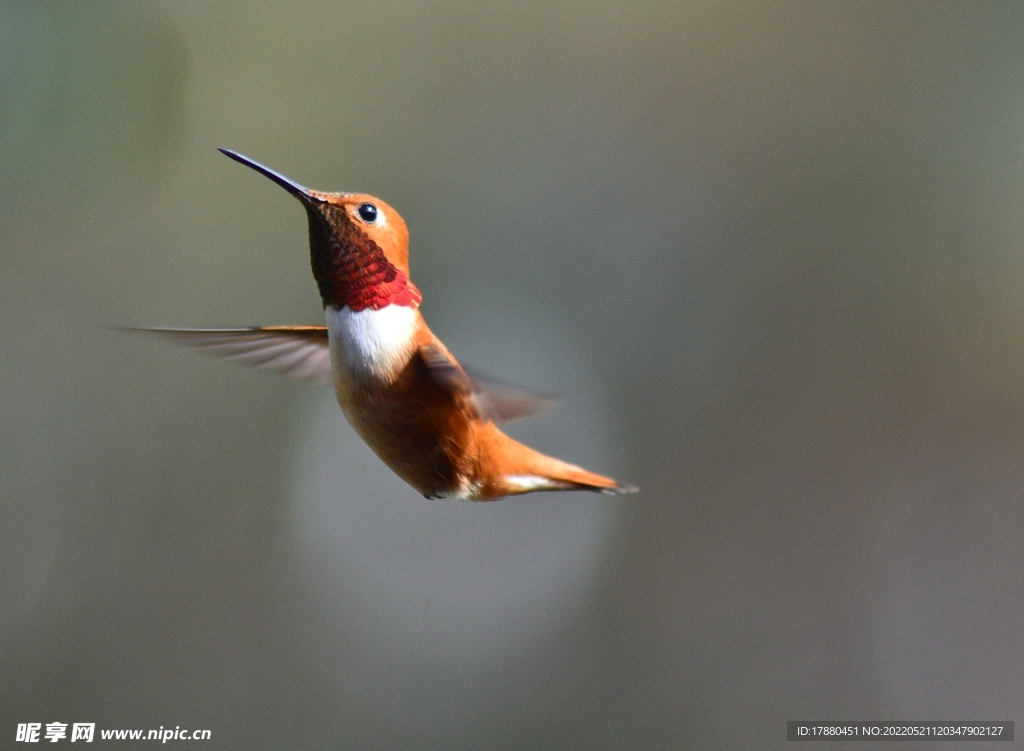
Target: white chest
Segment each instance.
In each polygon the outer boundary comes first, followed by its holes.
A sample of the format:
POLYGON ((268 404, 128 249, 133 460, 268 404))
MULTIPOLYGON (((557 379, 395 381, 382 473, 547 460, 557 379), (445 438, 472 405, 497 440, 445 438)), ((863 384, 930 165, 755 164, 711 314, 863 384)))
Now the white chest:
POLYGON ((367 309, 353 313, 347 306, 338 311, 330 306, 325 310, 332 362, 336 374, 344 373, 351 378, 364 379, 369 377, 389 382, 401 367, 405 366, 412 354, 419 317, 418 310, 407 306, 391 305, 378 310, 367 309))

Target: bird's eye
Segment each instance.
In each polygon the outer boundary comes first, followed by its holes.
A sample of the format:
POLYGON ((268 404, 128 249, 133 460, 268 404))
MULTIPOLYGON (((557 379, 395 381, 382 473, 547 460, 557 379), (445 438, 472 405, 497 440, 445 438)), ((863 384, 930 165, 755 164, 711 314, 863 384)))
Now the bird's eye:
POLYGON ((373 203, 363 203, 358 207, 357 211, 362 220, 368 223, 374 223, 378 216, 378 209, 373 203))

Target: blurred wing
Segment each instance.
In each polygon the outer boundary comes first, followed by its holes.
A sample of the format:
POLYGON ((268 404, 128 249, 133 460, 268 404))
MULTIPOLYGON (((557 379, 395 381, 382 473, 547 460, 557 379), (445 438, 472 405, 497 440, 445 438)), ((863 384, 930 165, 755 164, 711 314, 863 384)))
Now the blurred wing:
POLYGON ((463 392, 468 394, 470 403, 479 419, 498 423, 519 420, 536 415, 552 407, 555 402, 552 395, 540 393, 507 383, 460 365, 448 355, 431 346, 425 346, 420 349, 421 357, 435 383, 442 388, 453 393, 463 392))
POLYGON ((479 414, 497 423, 516 421, 537 415, 553 407, 556 403, 555 395, 535 391, 503 381, 471 368, 464 368, 473 385, 473 399, 479 414))
POLYGON ((133 328, 127 330, 174 340, 188 347, 300 379, 326 385, 333 384, 327 329, 322 326, 277 326, 271 327, 207 329, 133 328))

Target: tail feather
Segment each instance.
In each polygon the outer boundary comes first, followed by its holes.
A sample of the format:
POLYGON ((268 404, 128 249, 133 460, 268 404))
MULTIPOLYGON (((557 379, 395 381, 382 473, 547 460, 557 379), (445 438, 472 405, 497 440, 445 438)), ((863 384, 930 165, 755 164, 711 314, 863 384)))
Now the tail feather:
POLYGON ((573 491, 580 490, 613 494, 635 493, 639 490, 635 486, 621 484, 611 478, 594 473, 572 464, 540 453, 515 441, 491 426, 494 434, 485 443, 491 450, 481 457, 489 480, 481 493, 481 499, 495 498, 538 491, 573 491))

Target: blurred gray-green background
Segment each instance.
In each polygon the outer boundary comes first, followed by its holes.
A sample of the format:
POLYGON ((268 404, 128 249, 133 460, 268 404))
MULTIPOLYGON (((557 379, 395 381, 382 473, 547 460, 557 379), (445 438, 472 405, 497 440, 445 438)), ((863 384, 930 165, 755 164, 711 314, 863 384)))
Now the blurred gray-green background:
POLYGON ((1024 45, 1024 7, 1018 3, 350 2, 2 2, 0 21, 0 746, 11 746, 17 722, 95 722, 98 728, 210 728, 209 748, 480 749, 784 748, 786 719, 1024 719, 1024 45), (217 145, 236 149, 315 189, 372 192, 397 207, 412 229, 411 265, 431 326, 460 358, 514 381, 566 394, 560 409, 511 431, 539 448, 642 487, 640 496, 540 495, 481 505, 426 502, 397 480, 353 437, 327 391, 112 331, 118 325, 243 325, 321 323, 300 206, 272 183, 217 154, 217 145))

